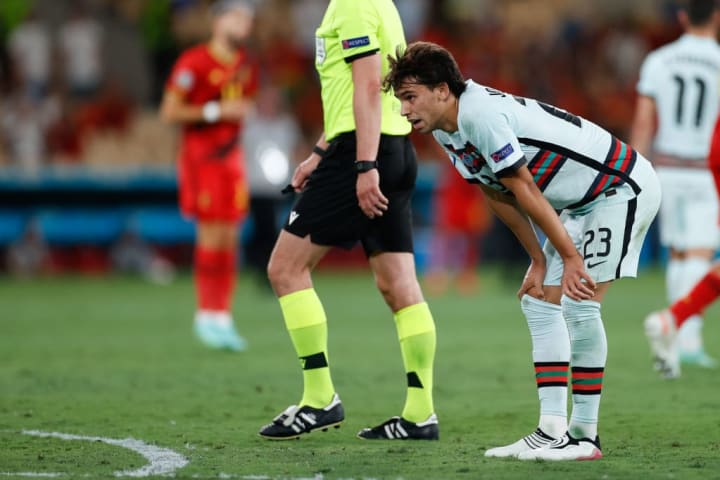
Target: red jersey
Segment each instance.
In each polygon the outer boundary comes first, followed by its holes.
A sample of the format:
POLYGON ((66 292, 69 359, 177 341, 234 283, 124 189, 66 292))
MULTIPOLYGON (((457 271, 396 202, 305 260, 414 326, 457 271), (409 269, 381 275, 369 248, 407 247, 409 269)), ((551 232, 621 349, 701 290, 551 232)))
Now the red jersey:
POLYGON ((711 143, 708 158, 708 164, 709 168, 712 173, 715 182, 716 190, 720 193, 720 116, 716 121, 712 137, 711 138, 711 143))
MULTIPOLYGON (((194 105, 202 105, 208 102, 254 96, 258 86, 257 69, 244 49, 239 49, 235 58, 230 62, 223 61, 214 55, 207 43, 186 50, 177 61, 166 84, 166 90, 170 90, 180 95, 188 103, 194 105)), ((202 161, 227 158, 238 149, 239 135, 242 124, 235 122, 219 121, 211 124, 201 122, 194 124, 185 124, 183 128, 181 158, 192 161, 202 161)))

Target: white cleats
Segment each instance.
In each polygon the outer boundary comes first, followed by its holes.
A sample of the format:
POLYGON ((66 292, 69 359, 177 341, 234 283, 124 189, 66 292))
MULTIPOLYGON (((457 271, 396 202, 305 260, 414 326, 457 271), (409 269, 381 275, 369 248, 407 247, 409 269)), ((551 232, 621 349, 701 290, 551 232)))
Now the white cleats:
POLYGON ((546 434, 539 427, 535 431, 512 444, 504 446, 488 449, 485 453, 485 457, 506 458, 517 458, 520 453, 541 448, 550 444, 556 440, 556 439, 546 434))
POLYGON ((670 379, 680 377, 680 366, 677 342, 677 330, 674 319, 669 311, 664 310, 659 312, 654 312, 647 316, 644 322, 645 332, 647 338, 654 358, 654 368, 665 378, 670 379))
POLYGON ((521 452, 517 458, 521 460, 573 461, 586 460, 597 460, 602 458, 602 454, 600 444, 599 437, 596 436, 594 440, 587 438, 576 439, 567 432, 563 437, 542 448, 521 452))

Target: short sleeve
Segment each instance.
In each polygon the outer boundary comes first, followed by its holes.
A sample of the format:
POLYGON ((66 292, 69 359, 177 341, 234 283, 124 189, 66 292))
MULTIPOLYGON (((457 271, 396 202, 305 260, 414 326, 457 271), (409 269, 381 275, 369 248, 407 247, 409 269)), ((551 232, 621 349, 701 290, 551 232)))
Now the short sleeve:
POLYGON ((656 70, 657 61, 653 55, 651 55, 646 58, 641 67, 639 79, 636 89, 639 94, 654 98, 656 95, 656 88, 655 80, 658 76, 656 70))
POLYGON ((459 121, 459 128, 462 134, 475 146, 486 161, 488 166, 496 176, 501 177, 515 171, 527 162, 518 140, 509 123, 507 116, 495 110, 486 109, 481 112, 464 112, 459 121))
POLYGON ((380 50, 378 35, 379 26, 381 20, 376 10, 370 2, 354 0, 338 0, 335 15, 335 20, 334 24, 341 47, 342 55, 346 62, 350 62, 355 59, 375 52, 380 50))
POLYGON ((168 79, 165 86, 166 90, 174 92, 182 96, 187 95, 193 88, 196 84, 197 80, 197 72, 193 65, 192 58, 185 54, 178 59, 178 60, 174 66, 168 79))

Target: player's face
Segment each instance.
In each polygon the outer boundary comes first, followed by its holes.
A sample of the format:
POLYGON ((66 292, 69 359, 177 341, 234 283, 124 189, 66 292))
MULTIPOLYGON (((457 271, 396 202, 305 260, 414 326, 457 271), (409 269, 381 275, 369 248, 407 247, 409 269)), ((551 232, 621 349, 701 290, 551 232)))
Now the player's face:
POLYGON ((223 13, 218 20, 221 33, 229 42, 237 47, 241 46, 250 34, 254 15, 253 11, 247 8, 242 7, 238 7, 223 13))
POLYGON ((436 88, 430 88, 424 85, 413 83, 403 83, 395 92, 396 97, 401 101, 401 114, 406 117, 414 129, 422 133, 429 133, 438 128, 437 126, 441 119, 443 113, 442 102, 436 88))

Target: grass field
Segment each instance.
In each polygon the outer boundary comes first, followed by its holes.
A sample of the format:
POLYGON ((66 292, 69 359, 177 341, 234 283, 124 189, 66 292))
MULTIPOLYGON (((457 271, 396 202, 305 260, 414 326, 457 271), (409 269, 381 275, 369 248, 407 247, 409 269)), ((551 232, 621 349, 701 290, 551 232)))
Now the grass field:
MULTIPOLYGON (((193 338, 190 325, 194 299, 190 277, 182 277, 170 286, 155 286, 130 278, 63 278, 23 281, 0 278, 0 477, 13 478, 20 472, 34 475, 60 473, 62 478, 101 478, 142 467, 147 460, 133 451, 97 441, 73 441, 26 435, 22 431, 35 430, 119 439, 134 438, 184 455, 190 463, 174 473, 177 478, 241 478, 534 479, 720 479, 720 372, 687 368, 676 382, 662 381, 650 368, 649 354, 642 331, 642 319, 649 310, 664 305, 662 273, 647 270, 641 280, 625 280, 612 289, 604 307, 609 347, 600 429, 605 458, 599 461, 552 464, 483 458, 484 449, 514 441, 534 428, 538 409, 526 327, 513 293, 517 282, 507 285, 494 273, 483 274, 481 292, 472 298, 453 295, 429 299, 439 329, 436 369, 436 408, 440 419, 441 441, 432 443, 368 442, 355 438, 356 431, 400 412, 404 396, 404 377, 394 326, 367 273, 321 273, 315 281, 330 321, 330 359, 336 386, 344 402, 347 419, 342 429, 309 435, 297 441, 271 443, 256 436, 258 428, 301 395, 301 375, 275 299, 247 279, 242 279, 235 300, 236 317, 252 348, 242 355, 205 350, 193 338)), ((708 311, 705 335, 710 353, 720 357, 720 308, 708 311)))

